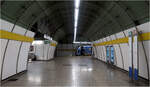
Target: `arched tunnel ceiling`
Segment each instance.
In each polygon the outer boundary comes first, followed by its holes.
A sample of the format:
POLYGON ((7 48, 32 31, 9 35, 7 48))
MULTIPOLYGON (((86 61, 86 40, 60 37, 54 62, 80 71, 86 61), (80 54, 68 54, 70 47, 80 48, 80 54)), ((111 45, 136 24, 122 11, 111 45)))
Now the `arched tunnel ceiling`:
MULTIPOLYGON (((53 0, 47 1, 9 1, 5 0, 1 2, 1 18, 9 21, 15 24, 19 25, 35 32, 39 32, 43 34, 47 34, 51 36, 55 40, 61 43, 72 43, 73 39, 74 31, 74 1, 69 0, 69 1, 65 0, 57 1, 51 1, 53 0)), ((93 41, 101 38, 121 31, 133 26, 141 24, 146 22, 149 21, 149 0, 145 1, 114 1, 90 1, 80 0, 79 20, 78 20, 77 41, 93 41)))

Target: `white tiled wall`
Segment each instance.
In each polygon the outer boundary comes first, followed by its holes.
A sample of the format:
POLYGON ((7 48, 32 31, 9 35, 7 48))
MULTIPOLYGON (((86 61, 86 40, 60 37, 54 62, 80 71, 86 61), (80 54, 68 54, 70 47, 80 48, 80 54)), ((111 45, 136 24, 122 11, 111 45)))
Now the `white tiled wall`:
MULTIPOLYGON (((121 43, 121 44, 117 44, 113 44, 115 51, 115 61, 116 61, 115 65, 118 67, 119 67, 128 71, 129 71, 129 48, 128 43, 121 43), (121 57, 121 53, 122 51, 122 55, 121 57), (124 64, 124 68, 123 68, 123 64, 124 64), (120 45, 120 49, 119 46, 119 45, 120 45)), ((147 64, 146 59, 143 48, 144 45, 144 48, 146 52, 147 60, 150 61, 150 41, 143 41, 143 45, 142 44, 142 42, 138 42, 138 46, 139 52, 138 57, 139 55, 139 75, 142 77, 147 79, 148 77, 147 68, 147 64)), ((134 27, 129 29, 128 29, 119 33, 111 35, 105 38, 100 39, 100 41, 99 40, 92 43, 95 43, 102 42, 106 41, 106 38, 107 38, 108 42, 110 39, 108 37, 110 37, 112 40, 116 39, 115 35, 118 37, 116 38, 124 38, 126 35, 128 38, 128 32, 131 31, 135 30, 136 28, 134 27), (124 34, 125 32, 125 36, 124 34)), ((103 60, 101 61, 106 61, 106 50, 105 46, 98 46, 94 47, 98 49, 96 49, 98 52, 98 54, 95 54, 95 57, 100 57, 97 59, 103 60)), ((137 27, 138 31, 142 31, 142 33, 145 33, 150 32, 150 28, 149 26, 150 22, 142 24, 138 26, 137 27)), ((150 63, 149 61, 148 63, 150 63)))
MULTIPOLYGON (((30 43, 28 42, 24 42, 12 40, 4 39, 0 39, 0 48, 1 50, 0 55, 1 53, 0 60, 1 60, 0 63, 0 70, 2 70, 2 73, 1 72, 0 75, 2 74, 2 77, 0 77, 0 78, 5 79, 9 77, 18 73, 19 72, 26 70, 26 66, 27 62, 28 52, 30 45, 30 43), (21 49, 19 52, 19 48, 21 47, 21 49), (5 56, 4 54, 5 51, 5 56), (2 66, 3 63, 3 68, 2 66), (8 45, 7 43, 8 41, 8 45), (22 42, 22 46, 21 44, 22 42), (18 67, 17 66, 18 63, 18 67), (18 62, 17 61, 18 59, 18 62)), ((16 33, 22 35, 24 35, 26 31, 27 30, 21 27, 13 24, 4 20, 0 19, 0 29, 11 32, 16 33), (13 28, 14 25, 14 30, 13 28)), ((28 31, 27 34, 27 36, 32 37, 34 36, 34 33, 30 31, 28 31)))

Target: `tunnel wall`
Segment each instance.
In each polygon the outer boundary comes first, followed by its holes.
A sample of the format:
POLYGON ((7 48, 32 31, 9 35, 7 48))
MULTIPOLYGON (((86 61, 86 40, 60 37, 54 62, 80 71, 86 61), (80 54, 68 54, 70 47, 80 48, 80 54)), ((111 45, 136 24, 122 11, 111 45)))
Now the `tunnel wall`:
MULTIPOLYGON (((149 27, 150 22, 148 22, 143 24, 142 24, 138 26, 137 25, 137 30, 140 31, 142 31, 143 37, 147 40, 139 41, 138 44, 138 48, 139 54, 138 52, 139 62, 139 76, 144 77, 142 78, 148 79, 148 75, 149 71, 148 73, 149 66, 148 68, 150 61, 150 53, 149 55, 150 49, 150 31, 149 27), (146 35, 145 37, 143 36, 146 35)), ((127 37, 128 39, 128 32, 131 31, 136 30, 136 28, 134 27, 131 28, 126 30, 112 35, 104 38, 102 38, 98 40, 93 42, 94 43, 93 45, 94 57, 97 58, 102 61, 106 62, 106 46, 108 45, 104 44, 103 45, 100 43, 104 43, 109 41, 116 40, 118 39, 127 37)), ((112 44, 110 45, 113 45, 115 53, 114 52, 115 60, 115 66, 116 66, 127 71, 129 71, 129 46, 128 41, 124 43, 112 44)))
POLYGON ((29 48, 31 44, 31 43, 34 39, 33 40, 34 33, 15 24, 13 24, 4 20, 0 19, 0 50, 1 48, 0 57, 0 76, 1 80, 3 80, 7 78, 23 71, 27 70, 27 66, 28 54, 29 48))

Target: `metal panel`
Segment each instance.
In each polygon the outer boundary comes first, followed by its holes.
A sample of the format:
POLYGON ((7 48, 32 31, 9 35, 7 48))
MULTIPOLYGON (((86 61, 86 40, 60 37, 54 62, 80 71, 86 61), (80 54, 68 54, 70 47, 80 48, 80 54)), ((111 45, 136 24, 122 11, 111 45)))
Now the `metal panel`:
POLYGON ((22 46, 20 52, 20 53, 18 61, 18 65, 17 69, 18 67, 17 72, 18 73, 27 69, 26 65, 27 67, 27 62, 29 61, 27 61, 29 49, 30 47, 30 43, 24 42, 23 41, 22 46))
POLYGON ((8 77, 13 75, 16 74, 16 67, 17 57, 19 49, 19 44, 20 46, 21 42, 17 41, 10 40, 10 41, 7 48, 8 50, 6 52, 5 59, 3 65, 2 79, 4 79, 8 78, 8 77))

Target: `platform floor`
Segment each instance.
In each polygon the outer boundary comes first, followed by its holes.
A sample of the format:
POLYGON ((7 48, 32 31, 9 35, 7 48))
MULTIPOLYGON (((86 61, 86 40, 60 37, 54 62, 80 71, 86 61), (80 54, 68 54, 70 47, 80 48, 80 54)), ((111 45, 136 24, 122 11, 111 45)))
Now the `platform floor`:
POLYGON ((29 62, 28 70, 26 73, 12 77, 11 79, 15 81, 4 81, 2 84, 2 86, 29 86, 27 87, 34 86, 63 86, 74 87, 93 86, 130 86, 139 85, 141 86, 148 85, 147 81, 143 80, 138 82, 131 82, 128 77, 128 75, 127 73, 113 67, 111 67, 100 61, 96 59, 90 57, 84 56, 86 57, 81 57, 77 56, 79 57, 59 57, 54 59, 50 61, 37 61, 30 63, 29 62))

